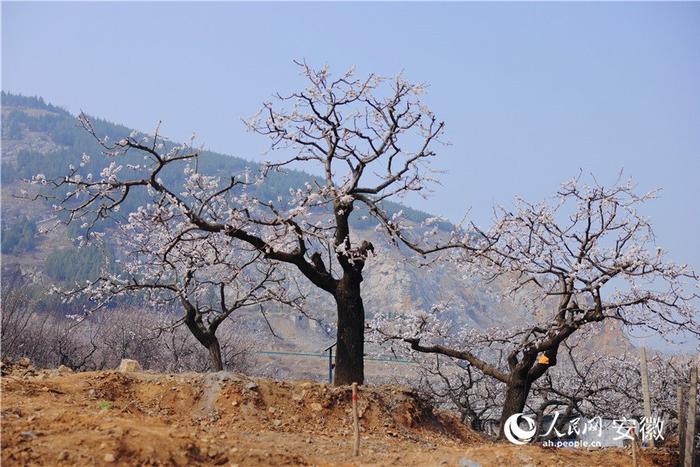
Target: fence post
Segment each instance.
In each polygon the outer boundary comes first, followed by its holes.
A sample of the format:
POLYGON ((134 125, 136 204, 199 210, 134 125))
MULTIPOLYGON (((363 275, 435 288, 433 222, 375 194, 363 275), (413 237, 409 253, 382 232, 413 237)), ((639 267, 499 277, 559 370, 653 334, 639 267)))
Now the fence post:
MULTIPOLYGON (((643 396, 644 410, 644 415, 646 418, 648 424, 652 423, 652 414, 650 396, 648 373, 646 353, 645 347, 640 347, 640 354, 641 378, 643 396)), ((652 435, 649 440, 649 446, 653 448, 655 443, 652 435)))
POLYGON ((328 351, 328 384, 332 384, 333 382, 333 371, 335 367, 335 365, 333 361, 333 347, 335 347, 337 343, 338 342, 334 342, 328 347, 324 349, 324 352, 328 351))
POLYGON ((687 390, 683 382, 678 385, 677 392, 678 429, 679 460, 679 465, 683 466, 684 462, 686 423, 686 400, 687 390))
POLYGON ((693 467, 695 458, 695 434, 697 411, 698 377, 698 361, 694 359, 690 371, 690 386, 688 392, 688 409, 686 415, 687 424, 685 436, 684 459, 684 467, 693 467))
POLYGON ((357 383, 353 382, 352 385, 352 408, 353 414, 354 436, 353 452, 353 456, 359 456, 360 439, 359 426, 359 421, 357 403, 357 383))

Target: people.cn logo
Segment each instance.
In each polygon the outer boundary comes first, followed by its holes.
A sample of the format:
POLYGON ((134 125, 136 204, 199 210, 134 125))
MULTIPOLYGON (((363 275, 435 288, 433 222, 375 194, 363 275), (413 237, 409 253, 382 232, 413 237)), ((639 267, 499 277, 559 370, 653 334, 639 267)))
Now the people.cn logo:
POLYGON ((504 427, 504 433, 507 439, 512 443, 518 445, 523 445, 528 443, 535 436, 536 430, 536 425, 534 420, 530 417, 526 416, 521 413, 517 413, 510 416, 506 421, 504 427), (519 424, 519 418, 522 417, 528 425, 528 429, 522 429, 519 424))

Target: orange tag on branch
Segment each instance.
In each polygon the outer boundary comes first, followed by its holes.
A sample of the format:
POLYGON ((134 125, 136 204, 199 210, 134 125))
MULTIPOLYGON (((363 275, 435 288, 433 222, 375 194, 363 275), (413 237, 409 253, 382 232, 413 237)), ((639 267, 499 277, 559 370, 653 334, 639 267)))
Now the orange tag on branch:
POLYGON ((545 365, 549 364, 549 358, 545 355, 543 354, 538 357, 538 363, 545 365))

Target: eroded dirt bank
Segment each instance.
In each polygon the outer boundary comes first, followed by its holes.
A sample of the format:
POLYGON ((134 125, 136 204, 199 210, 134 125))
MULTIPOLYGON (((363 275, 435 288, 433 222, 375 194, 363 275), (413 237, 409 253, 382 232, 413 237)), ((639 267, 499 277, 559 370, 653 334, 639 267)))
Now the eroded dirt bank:
MULTIPOLYGON (((412 392, 401 387, 389 386, 361 388, 359 404, 362 433, 361 457, 351 456, 351 427, 350 390, 309 382, 284 382, 249 378, 234 374, 178 374, 99 372, 73 373, 67 370, 35 370, 29 367, 4 367, 2 380, 2 466, 23 465, 398 465, 515 466, 629 466, 632 462, 629 450, 601 450, 545 449, 534 446, 521 447, 492 443, 466 428, 451 414, 433 411, 412 392)), ((645 451, 641 465, 671 465, 674 460, 668 451, 645 451)))

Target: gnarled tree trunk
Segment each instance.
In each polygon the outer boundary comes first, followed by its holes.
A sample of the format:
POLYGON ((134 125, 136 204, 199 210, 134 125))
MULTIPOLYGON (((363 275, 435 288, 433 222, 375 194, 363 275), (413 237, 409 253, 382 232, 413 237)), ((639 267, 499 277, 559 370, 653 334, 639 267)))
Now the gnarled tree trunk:
POLYGON ((204 324, 201 315, 191 303, 183 299, 182 302, 185 308, 186 312, 184 319, 185 324, 198 342, 208 350, 210 358, 210 367, 213 372, 223 371, 223 363, 221 355, 220 345, 215 333, 218 324, 209 329, 204 324))
POLYGON ((361 274, 346 274, 338 283, 334 296, 337 304, 337 342, 336 365, 334 380, 334 386, 347 385, 354 383, 363 384, 364 380, 364 326, 365 314, 360 290, 361 274))
POLYGON ((504 426, 507 419, 512 415, 523 412, 529 393, 530 385, 525 379, 514 377, 512 382, 508 384, 504 403, 500 419, 499 432, 498 439, 504 439, 504 426))
POLYGON ((218 340, 215 335, 212 334, 208 345, 207 346, 208 352, 209 350, 211 370, 215 372, 222 371, 224 370, 219 341, 218 340))
POLYGON ((560 341, 555 341, 552 346, 543 353, 547 358, 547 363, 536 363, 537 351, 532 349, 525 352, 520 362, 512 362, 510 378, 507 383, 506 395, 500 420, 499 433, 498 439, 504 439, 504 428, 506 420, 512 415, 523 412, 533 383, 548 371, 552 366, 556 365, 557 361, 558 346, 560 341))

